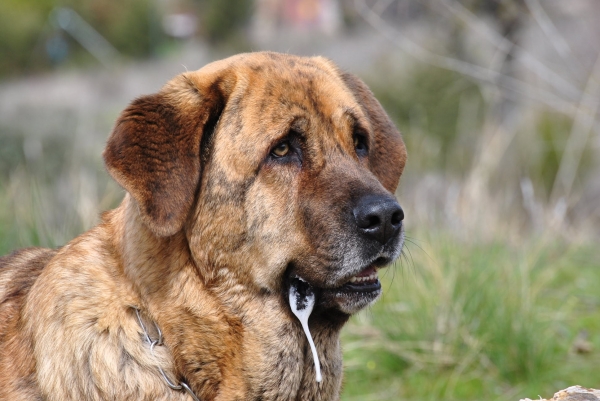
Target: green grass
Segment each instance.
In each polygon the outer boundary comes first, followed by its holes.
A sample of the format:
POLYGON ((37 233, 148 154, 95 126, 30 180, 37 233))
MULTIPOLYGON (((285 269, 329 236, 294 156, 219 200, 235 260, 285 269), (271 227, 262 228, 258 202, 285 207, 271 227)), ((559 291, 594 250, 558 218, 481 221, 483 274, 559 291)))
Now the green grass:
POLYGON ((115 207, 119 203, 123 195, 122 190, 111 180, 103 168, 100 149, 81 149, 74 133, 68 131, 63 137, 56 135, 38 139, 40 148, 39 155, 34 158, 27 159, 25 150, 28 138, 15 130, 0 126, 0 256, 15 249, 32 246, 53 247, 62 246, 71 239, 97 224, 99 212, 115 207))
POLYGON ((354 318, 344 331, 345 385, 342 400, 516 400, 523 398, 551 397, 554 392, 567 386, 577 384, 597 388, 600 384, 597 367, 600 363, 600 253, 592 246, 577 246, 539 240, 531 241, 516 247, 500 242, 492 244, 468 244, 446 236, 437 236, 408 245, 409 256, 383 275, 384 297, 374 307, 354 318), (591 353, 579 354, 573 351, 573 343, 578 336, 586 331, 594 347, 591 353))

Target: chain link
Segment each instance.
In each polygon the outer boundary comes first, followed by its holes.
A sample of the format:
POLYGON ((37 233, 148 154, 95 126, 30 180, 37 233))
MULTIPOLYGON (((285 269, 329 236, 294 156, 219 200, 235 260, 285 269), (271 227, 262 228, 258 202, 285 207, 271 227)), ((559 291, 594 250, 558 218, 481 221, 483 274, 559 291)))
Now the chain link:
MULTIPOLYGON (((147 330, 141 317, 140 310, 134 307, 139 324, 142 329, 147 342, 149 343, 152 356, 155 356, 154 351, 154 346, 163 346, 163 339, 162 332, 158 326, 156 322, 152 321, 158 334, 158 338, 155 341, 151 338, 147 330)), ((164 371, 159 365, 157 367, 168 387, 174 390, 180 391, 183 390, 187 392, 193 399, 195 401, 200 401, 198 397, 194 393, 190 387, 183 380, 177 384, 173 383, 167 376, 164 371)))

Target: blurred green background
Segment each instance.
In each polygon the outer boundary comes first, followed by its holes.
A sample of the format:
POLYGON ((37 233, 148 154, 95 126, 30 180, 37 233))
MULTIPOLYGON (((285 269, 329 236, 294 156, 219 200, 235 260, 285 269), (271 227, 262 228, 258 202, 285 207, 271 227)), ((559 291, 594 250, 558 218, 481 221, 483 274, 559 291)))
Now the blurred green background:
POLYGON ((101 159, 103 145, 119 112, 136 96, 158 90, 173 75, 241 51, 272 50, 305 55, 321 54, 365 79, 403 133, 410 159, 397 194, 406 214, 407 243, 402 259, 384 272, 384 298, 372 308, 356 316, 344 330, 345 376, 342 400, 513 400, 546 397, 572 384, 600 388, 600 205, 600 3, 595 0, 486 0, 426 0, 409 2, 397 0, 83 0, 6 0, 0 3, 0 255, 23 246, 60 246, 98 222, 99 212, 117 206, 124 192, 106 176, 101 159))

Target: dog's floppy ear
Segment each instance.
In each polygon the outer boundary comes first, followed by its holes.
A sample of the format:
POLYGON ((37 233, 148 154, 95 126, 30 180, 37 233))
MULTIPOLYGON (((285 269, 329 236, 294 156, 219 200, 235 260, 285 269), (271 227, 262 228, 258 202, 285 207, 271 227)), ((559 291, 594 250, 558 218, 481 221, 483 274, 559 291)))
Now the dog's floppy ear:
POLYGON ((367 86, 358 78, 352 74, 345 72, 341 74, 343 80, 365 112, 370 120, 375 136, 375 148, 370 150, 369 159, 371 169, 375 175, 386 189, 393 193, 396 189, 407 159, 406 149, 400 133, 391 121, 381 105, 367 86))
POLYGON ((214 128, 236 79, 224 69, 212 64, 194 73, 184 73, 169 82, 159 93, 138 98, 129 105, 119 117, 109 138, 103 156, 109 173, 137 202, 142 220, 156 235, 163 236, 173 235, 181 229, 193 204, 200 178, 200 148, 203 136, 214 128))

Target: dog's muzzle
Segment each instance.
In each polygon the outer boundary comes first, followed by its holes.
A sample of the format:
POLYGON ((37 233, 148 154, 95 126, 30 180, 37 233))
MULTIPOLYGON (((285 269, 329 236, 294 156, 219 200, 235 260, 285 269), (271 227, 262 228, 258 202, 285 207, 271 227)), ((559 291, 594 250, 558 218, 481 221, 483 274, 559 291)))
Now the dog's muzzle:
POLYGON ((292 268, 291 277, 299 277, 310 283, 316 293, 318 306, 325 309, 334 308, 348 314, 354 313, 375 301, 381 294, 381 285, 377 271, 393 262, 400 254, 403 242, 403 228, 404 212, 392 194, 376 194, 370 193, 356 198, 350 205, 346 222, 350 235, 340 242, 340 264, 322 279, 311 279, 310 272, 306 273, 299 269, 292 268))

